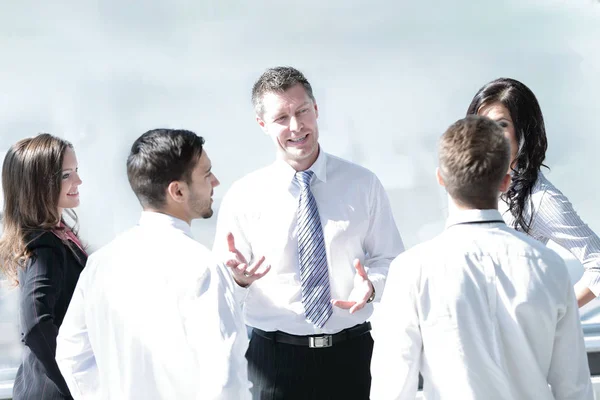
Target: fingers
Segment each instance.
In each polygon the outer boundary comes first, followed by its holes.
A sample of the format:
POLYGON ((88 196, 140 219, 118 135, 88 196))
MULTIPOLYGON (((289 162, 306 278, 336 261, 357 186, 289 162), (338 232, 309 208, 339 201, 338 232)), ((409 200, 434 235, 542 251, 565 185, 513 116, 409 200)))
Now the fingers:
POLYGON ((368 279, 368 276, 365 269, 361 264, 359 259, 358 258, 354 260, 354 266, 356 270, 358 275, 364 279, 368 279))
POLYGON ((342 309, 350 309, 357 303, 353 301, 336 300, 332 300, 332 305, 338 307, 342 309))
POLYGON ((238 266, 240 263, 236 260, 231 259, 225 262, 226 266, 233 268, 238 266))
POLYGON ((270 265, 267 265, 262 271, 254 273, 252 276, 253 280, 251 281, 253 281, 257 280, 261 278, 265 275, 270 271, 271 267, 270 265))
POLYGON ((367 300, 359 302, 351 301, 335 300, 331 300, 333 305, 342 309, 348 309, 350 314, 352 314, 362 309, 366 303, 366 301, 367 300))
POLYGON ((236 275, 244 275, 248 266, 246 263, 237 263, 237 262, 233 265, 229 265, 230 262, 234 260, 231 260, 226 263, 232 270, 236 275))
POLYGON ((231 254, 231 256, 235 258, 235 259, 228 260, 226 263, 227 266, 233 267, 236 262, 239 264, 240 263, 245 263, 247 262, 244 256, 235 246, 235 240, 233 235, 230 231, 227 235, 228 249, 231 254))
POLYGON ((251 267, 246 269, 243 275, 248 278, 249 282, 250 283, 261 278, 265 275, 270 271, 271 267, 270 265, 265 266, 264 268, 260 269, 261 266, 265 260, 265 256, 261 256, 251 267))
POLYGON ((227 235, 228 248, 230 252, 237 252, 237 250, 235 247, 235 240, 233 235, 230 231, 227 235))
POLYGON ((349 313, 352 314, 362 309, 366 303, 366 301, 364 301, 362 302, 357 303, 352 307, 350 308, 349 313))
POLYGON ((251 275, 255 274, 255 273, 262 264, 264 262, 265 258, 266 257, 262 256, 251 266, 246 271, 247 273, 251 275))
POLYGON ((362 309, 366 304, 372 293, 373 288, 371 283, 367 280, 368 284, 368 288, 366 292, 360 301, 356 302, 355 305, 350 308, 349 313, 352 314, 362 309))
POLYGON ((255 281, 261 278, 269 272, 272 266, 268 265, 262 268, 261 267, 265 260, 265 256, 261 256, 255 263, 250 266, 246 263, 241 263, 236 260, 229 260, 224 264, 232 270, 234 280, 242 287, 246 287, 255 281))

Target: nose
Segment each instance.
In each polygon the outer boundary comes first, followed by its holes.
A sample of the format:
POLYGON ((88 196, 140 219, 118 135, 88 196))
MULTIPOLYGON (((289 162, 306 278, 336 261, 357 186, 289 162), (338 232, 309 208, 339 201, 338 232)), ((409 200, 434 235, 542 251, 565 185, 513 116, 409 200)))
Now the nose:
POLYGON ((82 183, 82 181, 78 173, 76 171, 76 179, 75 184, 77 185, 81 185, 82 183))
POLYGON ((290 131, 294 132, 298 132, 301 130, 302 124, 300 120, 295 116, 292 116, 290 119, 290 125, 289 127, 290 131))
POLYGON ((219 186, 220 184, 220 182, 217 177, 213 175, 214 179, 213 178, 212 186, 213 188, 219 186))

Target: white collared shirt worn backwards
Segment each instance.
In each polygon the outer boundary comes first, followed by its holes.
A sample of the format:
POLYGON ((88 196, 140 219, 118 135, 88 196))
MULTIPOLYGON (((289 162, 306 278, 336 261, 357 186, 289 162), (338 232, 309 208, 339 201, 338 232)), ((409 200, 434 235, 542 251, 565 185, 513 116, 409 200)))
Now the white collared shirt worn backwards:
POLYGON ((91 255, 81 276, 59 333, 56 359, 74 399, 158 399, 250 399, 247 365, 244 355, 248 345, 248 341, 239 306, 234 297, 232 282, 224 266, 218 264, 209 250, 192 238, 189 224, 161 213, 143 212, 139 225, 120 235, 106 246, 91 255))
MULTIPOLYGON (((572 253, 582 264, 585 269, 584 273, 577 284, 577 288, 588 287, 596 296, 600 295, 600 239, 579 216, 566 196, 555 187, 543 174, 539 173, 537 181, 532 189, 531 202, 526 202, 524 214, 528 222, 531 217, 531 212, 533 208, 533 217, 531 221, 529 235, 545 244, 551 240, 572 253)), ((513 227, 515 218, 507 210, 503 216, 508 225, 513 227)), ((501 200, 500 205, 504 212, 508 206, 501 200)))
POLYGON ((392 263, 385 293, 377 311, 374 353, 372 363, 372 400, 415 399, 419 369, 424 377, 424 399, 498 400, 517 399, 556 400, 593 400, 593 391, 576 300, 564 261, 555 253, 539 242, 506 226, 497 210, 471 210, 457 212, 448 220, 447 229, 437 237, 403 253, 392 263))
MULTIPOLYGON (((264 277, 256 281, 247 289, 238 288, 238 295, 243 299, 245 320, 248 325, 267 331, 283 331, 290 334, 305 335, 320 333, 335 333, 366 321, 372 313, 372 303, 352 315, 346 310, 333 307, 333 314, 321 331, 306 321, 301 300, 301 285, 298 259, 297 214, 300 191, 293 182, 295 171, 284 161, 278 160, 273 164, 254 172, 235 182, 224 198, 220 208, 213 251, 221 258, 229 258, 226 237, 228 231, 234 234, 236 246, 250 261, 264 255, 272 268, 264 277)), ((357 257, 365 267, 375 288, 377 301, 382 293, 390 263, 404 248, 392 214, 387 194, 377 177, 365 168, 325 153, 321 150, 317 160, 309 169, 314 172, 311 189, 317 204, 324 234, 332 299, 347 300, 352 290, 356 271, 352 263, 357 257)))

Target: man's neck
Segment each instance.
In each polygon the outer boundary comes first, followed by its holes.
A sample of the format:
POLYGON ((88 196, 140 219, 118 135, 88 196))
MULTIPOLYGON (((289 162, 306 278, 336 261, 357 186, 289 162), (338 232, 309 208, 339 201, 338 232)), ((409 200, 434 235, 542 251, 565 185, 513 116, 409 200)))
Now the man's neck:
POLYGON ((191 221, 185 214, 185 213, 179 210, 174 210, 170 209, 167 207, 161 209, 157 209, 149 207, 143 207, 143 211, 149 212, 153 212, 167 215, 171 217, 179 219, 185 222, 189 225, 191 226, 191 221))
MULTIPOLYGON (((478 210, 482 209, 482 208, 476 207, 470 206, 463 203, 455 200, 449 194, 448 196, 449 214, 451 215, 462 211, 471 210, 478 210)), ((498 206, 496 202, 495 204, 491 205, 493 206, 483 208, 484 209, 498 209, 498 206)))
POLYGON ((283 159, 286 163, 292 167, 296 172, 308 170, 316 161, 320 153, 320 146, 319 148, 315 155, 303 160, 292 160, 284 158, 283 159))

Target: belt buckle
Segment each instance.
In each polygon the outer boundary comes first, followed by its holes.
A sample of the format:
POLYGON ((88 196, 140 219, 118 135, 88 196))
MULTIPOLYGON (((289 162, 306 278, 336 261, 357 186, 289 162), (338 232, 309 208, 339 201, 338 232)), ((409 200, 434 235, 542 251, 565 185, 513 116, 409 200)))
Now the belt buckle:
POLYGON ((324 348, 331 347, 332 345, 332 336, 330 335, 325 335, 321 336, 313 336, 309 337, 309 347, 312 348, 324 348))

